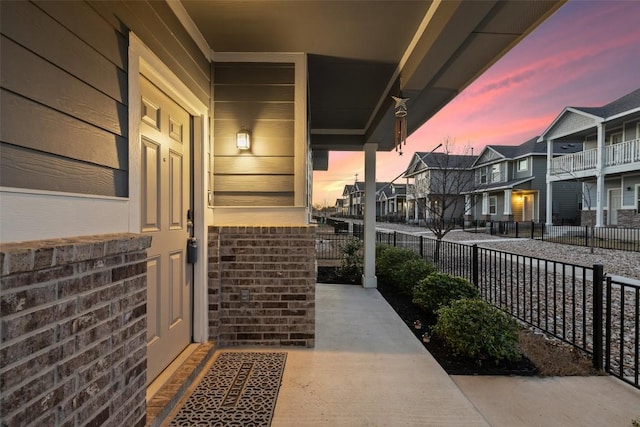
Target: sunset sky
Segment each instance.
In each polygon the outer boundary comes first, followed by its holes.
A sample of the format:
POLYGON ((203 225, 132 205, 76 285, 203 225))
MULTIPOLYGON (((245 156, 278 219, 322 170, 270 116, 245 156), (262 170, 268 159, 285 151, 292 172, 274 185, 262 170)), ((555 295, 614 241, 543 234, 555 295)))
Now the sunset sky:
MULTIPOLYGON (((376 181, 390 181, 406 169, 413 153, 417 151, 427 152, 447 139, 454 143, 452 152, 461 151, 470 145, 477 155, 487 144, 518 145, 543 132, 566 106, 602 106, 640 87, 640 1, 626 0, 595 1, 573 0, 568 2, 418 130, 409 137, 402 158, 395 151, 377 153, 376 181)), ((329 171, 314 171, 313 205, 333 206, 347 184, 353 184, 357 172, 359 181, 364 179, 364 156, 362 152, 329 152, 329 171)))

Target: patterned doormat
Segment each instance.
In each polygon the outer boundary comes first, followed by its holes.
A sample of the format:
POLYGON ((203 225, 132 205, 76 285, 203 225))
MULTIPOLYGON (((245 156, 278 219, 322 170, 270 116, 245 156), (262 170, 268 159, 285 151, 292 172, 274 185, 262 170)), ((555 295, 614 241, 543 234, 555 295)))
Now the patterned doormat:
POLYGON ((171 422, 170 426, 234 426, 251 427, 270 426, 284 369, 287 353, 223 352, 217 357, 212 366, 171 422))

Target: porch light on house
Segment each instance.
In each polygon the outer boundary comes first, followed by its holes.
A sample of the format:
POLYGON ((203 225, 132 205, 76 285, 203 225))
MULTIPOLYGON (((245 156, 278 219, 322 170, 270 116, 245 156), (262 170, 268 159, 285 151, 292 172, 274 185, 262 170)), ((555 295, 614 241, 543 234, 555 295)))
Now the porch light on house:
POLYGON ((236 138, 236 145, 238 149, 242 150, 246 150, 250 149, 250 134, 248 130, 242 129, 237 133, 236 138))

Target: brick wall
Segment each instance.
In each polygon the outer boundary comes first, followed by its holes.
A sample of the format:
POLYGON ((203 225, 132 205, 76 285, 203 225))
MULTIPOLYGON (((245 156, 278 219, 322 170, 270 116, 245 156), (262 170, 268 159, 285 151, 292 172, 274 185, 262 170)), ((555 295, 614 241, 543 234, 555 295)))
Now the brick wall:
POLYGON ((640 214, 634 209, 618 209, 618 226, 623 227, 632 227, 636 228, 640 227, 640 214))
POLYGON ((315 226, 310 226, 277 227, 209 227, 209 337, 222 346, 300 346, 313 347, 315 343, 315 226))
POLYGON ((61 426, 91 425, 128 426, 145 425, 146 338, 146 250, 150 244, 150 238, 131 234, 117 234, 0 245, 0 426, 32 425, 61 426))

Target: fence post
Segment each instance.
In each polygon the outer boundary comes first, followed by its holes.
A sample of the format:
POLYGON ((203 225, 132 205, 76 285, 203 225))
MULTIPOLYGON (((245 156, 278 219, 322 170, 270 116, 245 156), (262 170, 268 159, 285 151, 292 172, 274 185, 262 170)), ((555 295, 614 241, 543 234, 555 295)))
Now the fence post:
POLYGON ((585 226, 585 247, 589 247, 588 238, 588 226, 585 226))
POLYGON ((602 371, 603 367, 603 283, 604 277, 602 264, 593 264, 593 296, 594 300, 593 305, 594 318, 593 325, 593 367, 599 371, 602 371))
POLYGON ((393 246, 396 247, 397 241, 397 233, 398 232, 394 231, 393 236, 393 246))
POLYGON ((421 234, 419 237, 419 246, 420 244, 419 250, 420 256, 423 260, 424 258, 423 241, 423 237, 421 234))
POLYGON ((519 224, 516 220, 515 225, 515 237, 518 238, 519 236, 519 224))
POLYGON ((531 223, 531 240, 533 240, 535 235, 535 223, 533 220, 531 223))
POLYGON ((472 281, 474 285, 478 290, 479 288, 479 278, 478 280, 479 272, 479 264, 478 249, 478 245, 473 243, 472 248, 472 281))

